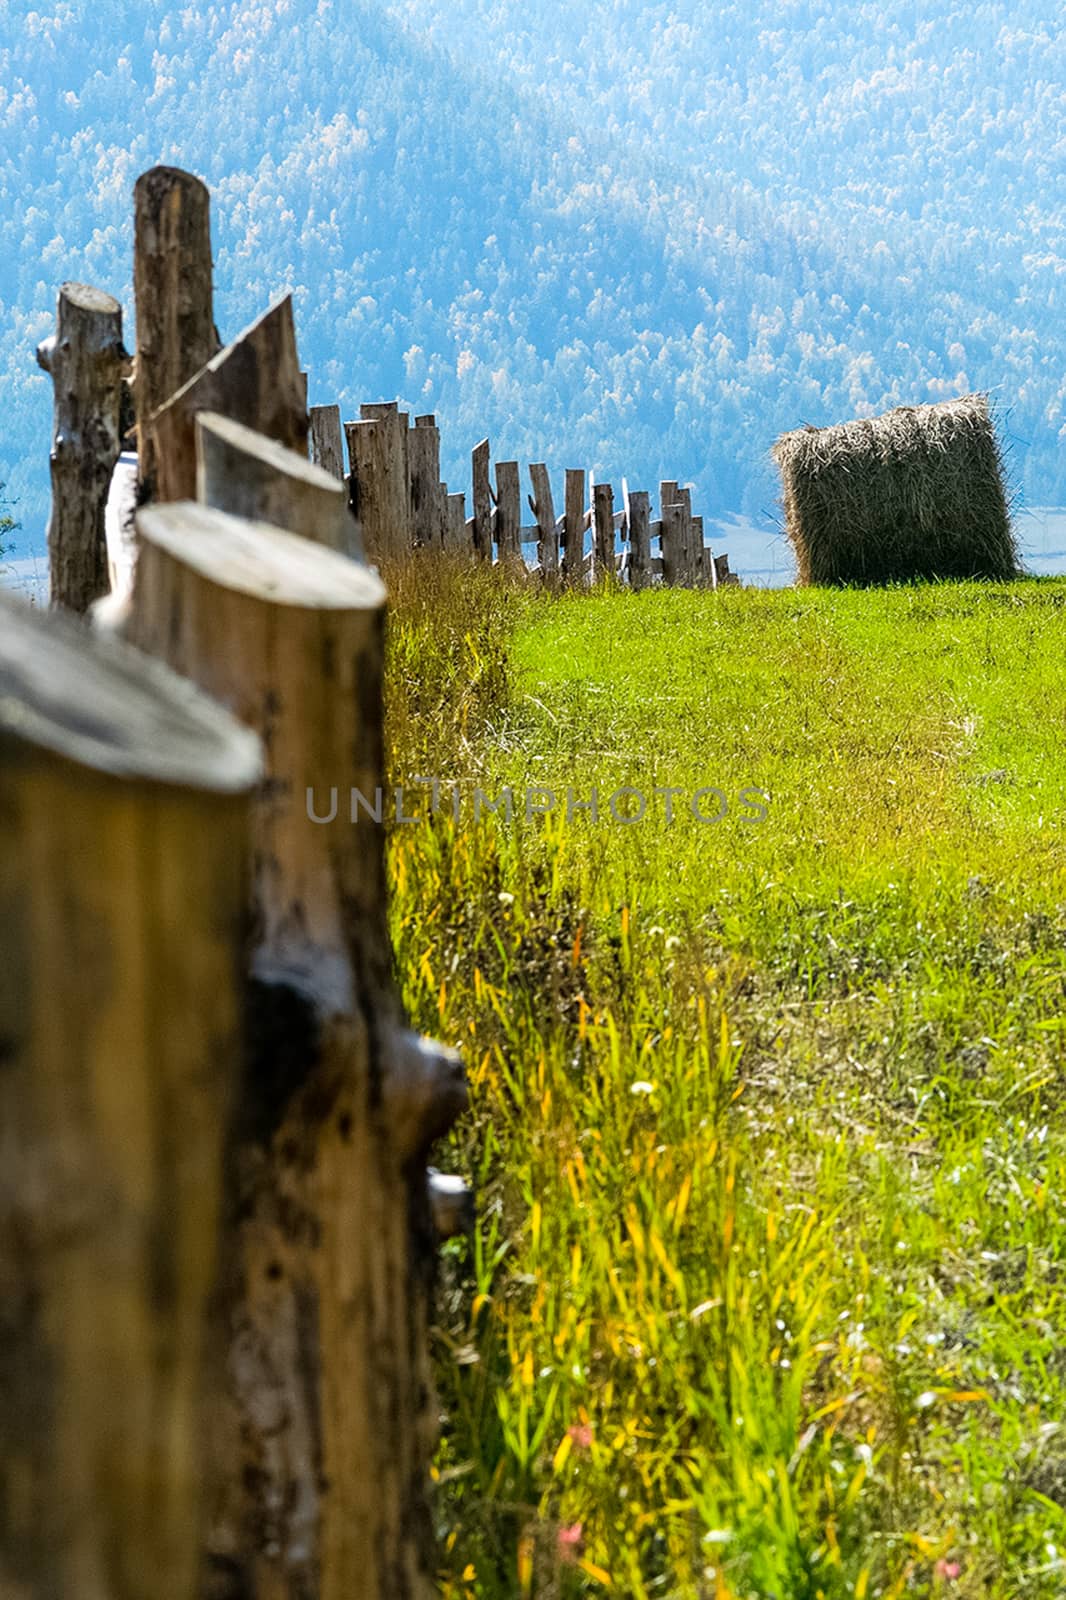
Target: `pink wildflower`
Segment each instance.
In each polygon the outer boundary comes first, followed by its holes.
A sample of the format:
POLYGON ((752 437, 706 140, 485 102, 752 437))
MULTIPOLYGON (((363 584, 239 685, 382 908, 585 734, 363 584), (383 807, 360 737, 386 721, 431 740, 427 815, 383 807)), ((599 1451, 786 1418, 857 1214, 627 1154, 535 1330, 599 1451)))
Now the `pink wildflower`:
POLYGON ((557 1534, 557 1547, 560 1558, 565 1563, 571 1563, 575 1562, 582 1543, 583 1531, 582 1524, 578 1522, 573 1524, 560 1527, 557 1534))
POLYGON ((960 1562, 941 1559, 936 1562, 935 1572, 937 1576, 951 1581, 956 1579, 960 1576, 962 1568, 960 1562))
POLYGON ((593 1439, 593 1429, 590 1423, 574 1423, 567 1428, 567 1433, 574 1445, 585 1450, 591 1446, 593 1439))

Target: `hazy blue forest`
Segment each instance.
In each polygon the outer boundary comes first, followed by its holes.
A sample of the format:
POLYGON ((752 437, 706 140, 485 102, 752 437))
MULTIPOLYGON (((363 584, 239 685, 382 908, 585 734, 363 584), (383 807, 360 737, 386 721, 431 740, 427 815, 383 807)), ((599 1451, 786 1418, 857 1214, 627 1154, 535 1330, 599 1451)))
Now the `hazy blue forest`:
POLYGON ((15 554, 43 548, 51 387, 33 363, 34 344, 53 327, 56 286, 78 277, 120 295, 132 344, 131 189, 138 172, 162 159, 197 171, 213 189, 218 326, 228 339, 283 288, 292 286, 312 403, 394 397, 439 415, 449 482, 467 488, 469 447, 487 432, 497 454, 578 466, 653 489, 661 475, 694 482, 698 510, 773 519, 778 485, 766 453, 777 432, 979 388, 993 391, 1003 414, 1013 484, 1027 504, 1066 504, 1066 168, 1065 35, 1050 5, 891 0, 845 7, 822 0, 752 0, 715 6, 602 0, 565 8, 540 0, 418 0, 373 6, 328 0, 129 7, 124 0, 48 0, 40 13, 0 0, 0 364, 4 387, 0 467, 23 523, 15 554))

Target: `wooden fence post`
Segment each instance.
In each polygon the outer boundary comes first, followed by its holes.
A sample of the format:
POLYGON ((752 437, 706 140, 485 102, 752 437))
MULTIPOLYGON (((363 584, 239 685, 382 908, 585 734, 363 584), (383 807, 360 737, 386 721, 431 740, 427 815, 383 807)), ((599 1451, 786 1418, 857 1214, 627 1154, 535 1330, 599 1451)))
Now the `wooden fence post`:
POLYGON ((440 434, 433 415, 418 416, 407 437, 410 496, 411 535, 414 547, 441 549, 444 543, 446 487, 440 480, 440 434))
POLYGON ((683 582, 684 562, 684 507, 678 502, 668 503, 664 502, 662 506, 662 580, 664 585, 675 586, 683 582))
POLYGON ((54 380, 54 429, 50 460, 52 504, 48 528, 51 603, 81 613, 110 587, 104 513, 112 474, 120 449, 121 384, 130 362, 122 343, 122 311, 114 297, 88 286, 70 282, 62 284, 57 301, 57 333, 37 346, 37 362, 54 380))
POLYGON ((396 402, 362 404, 360 421, 345 424, 351 470, 349 484, 352 511, 360 524, 368 559, 378 563, 402 558, 410 550, 407 444, 407 414, 401 416, 396 402))
POLYGON ((533 492, 529 499, 529 504, 538 529, 538 559, 542 578, 550 581, 556 579, 559 568, 559 554, 555 512, 549 473, 545 463, 530 464, 529 469, 533 492))
POLYGON ((239 422, 207 412, 196 417, 197 471, 197 500, 202 504, 281 527, 356 559, 362 559, 361 533, 350 511, 344 484, 300 455, 239 422))
POLYGON ((156 485, 155 499, 164 502, 193 498, 196 484, 195 415, 202 411, 212 411, 255 427, 280 443, 307 457, 308 420, 296 347, 291 296, 284 296, 215 356, 166 401, 153 417, 156 485))
POLYGON ((630 585, 635 591, 644 588, 649 584, 651 564, 650 539, 650 511, 649 496, 646 491, 629 491, 626 510, 629 533, 629 565, 630 585))
POLYGON ((487 438, 475 445, 472 454, 473 549, 478 558, 489 562, 492 558, 493 512, 492 492, 490 481, 490 444, 487 438))
POLYGON ((446 500, 447 515, 445 544, 448 549, 471 551, 469 527, 466 517, 466 495, 461 493, 448 493, 446 500))
POLYGON ((494 532, 499 562, 515 570, 525 570, 521 544, 521 494, 519 465, 517 461, 501 461, 496 465, 497 505, 494 521, 494 532))
POLYGON ((562 568, 564 580, 571 583, 579 583, 583 577, 585 514, 586 474, 584 469, 567 469, 565 476, 564 545, 562 568))
POLYGON ((159 664, 87 632, 82 624, 0 595, 0 1040, 0 1463, 0 1595, 32 1600, 94 1595, 116 1600, 193 1600, 197 1576, 202 1467, 198 1443, 205 1309, 216 1258, 224 1131, 238 1077, 240 969, 247 889, 249 792, 261 772, 259 742, 219 707, 159 664))
POLYGON ((136 360, 134 380, 141 498, 156 498, 156 443, 152 419, 156 411, 212 359, 220 345, 214 322, 210 230, 210 197, 206 186, 192 174, 173 167, 157 166, 140 175, 134 187, 134 286, 136 329, 136 360))
POLYGON ((426 1495, 434 1419, 427 1345, 428 1281, 435 1232, 425 1165, 427 1150, 466 1102, 458 1058, 407 1031, 392 976, 386 916, 382 825, 384 797, 382 707, 384 588, 368 568, 282 530, 201 505, 149 506, 137 516, 141 548, 126 634, 205 687, 263 735, 268 770, 253 815, 254 862, 251 1033, 229 1162, 232 1179, 222 1251, 227 1270, 214 1311, 220 1373, 206 1420, 210 1477, 207 1555, 214 1599, 427 1600, 433 1591, 432 1530, 426 1495))
POLYGON ((309 413, 311 461, 317 466, 343 482, 345 478, 343 442, 339 407, 335 404, 310 407, 309 413))
POLYGON ((593 514, 594 530, 593 553, 593 576, 598 582, 603 576, 615 576, 615 535, 612 485, 608 484, 594 485, 593 514))

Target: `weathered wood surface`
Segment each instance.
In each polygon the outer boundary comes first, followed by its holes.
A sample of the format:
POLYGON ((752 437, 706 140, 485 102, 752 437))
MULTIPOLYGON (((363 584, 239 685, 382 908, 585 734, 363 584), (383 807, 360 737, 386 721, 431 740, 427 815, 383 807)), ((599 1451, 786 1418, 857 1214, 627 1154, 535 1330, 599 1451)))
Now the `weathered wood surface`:
POLYGON ((584 554, 586 474, 583 469, 567 469, 565 475, 563 573, 565 579, 572 582, 580 580, 582 573, 584 554))
POLYGON ((684 516, 684 507, 678 502, 669 503, 664 501, 662 505, 662 573, 663 583, 669 586, 679 586, 683 580, 685 555, 684 548, 685 531, 684 516))
POLYGON ((351 470, 349 484, 351 508, 362 529, 362 536, 368 559, 377 562, 399 560, 410 548, 409 523, 410 519, 407 452, 407 415, 400 415, 397 403, 362 404, 360 421, 345 424, 351 470))
POLYGON ((362 559, 361 533, 350 512, 345 485, 337 478, 264 435, 230 419, 206 411, 196 417, 197 459, 197 501, 235 515, 268 522, 351 557, 362 559))
POLYGON ((155 413, 212 359, 220 346, 214 322, 209 192, 200 179, 176 167, 158 166, 140 175, 134 187, 134 291, 136 326, 135 399, 142 498, 153 499, 157 495, 155 413))
POLYGON ((541 574, 550 580, 557 574, 559 563, 558 535, 554 504, 548 468, 545 463, 533 463, 529 468, 533 492, 529 499, 529 504, 537 525, 538 535, 538 563, 541 574))
POLYGON ((309 408, 310 455, 313 463, 339 480, 343 482, 346 476, 344 468, 344 450, 339 405, 324 405, 309 408))
POLYGON ((493 521, 493 500, 490 479, 490 444, 488 439, 483 439, 472 450, 472 499, 473 547, 475 555, 481 560, 492 561, 493 521))
POLYGON ((348 803, 354 788, 373 806, 383 780, 382 680, 385 596, 380 580, 366 567, 276 528, 195 505, 151 507, 138 514, 139 554, 128 636, 196 680, 264 736, 268 771, 252 817, 255 858, 249 1040, 229 1162, 232 1181, 222 1248, 226 1269, 212 1319, 217 1355, 212 1401, 205 1416, 208 1481, 207 1557, 212 1599, 427 1600, 436 1591, 427 1487, 435 1421, 427 1343, 428 1294, 435 1232, 425 1168, 426 1152, 466 1102, 458 1058, 407 1031, 392 975, 386 917, 382 826, 348 803))
POLYGON ((615 532, 612 485, 607 484, 595 484, 593 496, 593 574, 597 581, 606 576, 615 576, 615 532))
POLYGON ((501 461, 496 465, 496 508, 493 527, 499 562, 515 571, 524 569, 521 546, 521 493, 519 465, 517 461, 501 461))
POLYGON ((54 389, 54 427, 50 459, 52 503, 48 527, 51 604, 81 613, 109 588, 105 519, 105 508, 113 470, 120 451, 121 383, 130 363, 122 341, 122 311, 114 297, 84 284, 64 282, 58 294, 56 333, 37 346, 37 363, 52 377, 54 389))
POLYGON ((466 517, 466 495, 460 492, 446 494, 446 549, 472 551, 472 533, 466 517))
POLYGON ((243 423, 307 457, 308 419, 296 346, 291 296, 285 295, 206 364, 156 412, 152 421, 156 452, 156 500, 164 502, 194 498, 196 486, 195 417, 200 411, 212 411, 243 423))
POLYGON ((237 1077, 240 957, 247 889, 249 792, 261 771, 257 739, 188 683, 112 641, 97 641, 75 618, 41 613, 0 594, 0 1037, 4 1045, 0 1088, 0 1595, 20 1600, 98 1596, 113 1600, 188 1600, 195 1593, 202 1472, 197 1440, 205 1309, 216 1257, 223 1132, 237 1077))
POLYGON ((447 491, 440 479, 440 433, 432 415, 417 417, 407 437, 411 540, 413 548, 441 549, 444 545, 447 491))
POLYGON ((638 590, 647 586, 650 576, 651 561, 650 532, 650 503, 647 491, 628 491, 627 518, 629 537, 629 574, 631 587, 638 590))
POLYGON ((680 581, 683 586, 690 587, 695 584, 697 564, 691 510, 691 490, 679 486, 676 495, 677 503, 682 507, 681 530, 681 572, 680 581))

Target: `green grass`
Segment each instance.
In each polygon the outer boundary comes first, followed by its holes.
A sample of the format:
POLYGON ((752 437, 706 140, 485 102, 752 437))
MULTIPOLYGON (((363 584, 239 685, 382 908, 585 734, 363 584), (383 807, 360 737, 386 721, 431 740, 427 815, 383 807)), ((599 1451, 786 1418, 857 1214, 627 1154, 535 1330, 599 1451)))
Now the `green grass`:
POLYGON ((418 1025, 464 1049, 473 1108, 443 1157, 478 1186, 477 1231, 445 1247, 436 1338, 443 1427, 437 1465, 445 1597, 618 1595, 792 1600, 935 1595, 1025 1600, 1066 1594, 1066 1240, 1064 1228, 1066 985, 1066 583, 1053 580, 851 591, 606 594, 547 602, 458 571, 397 581, 389 663, 390 764, 395 781, 429 775, 460 782, 463 810, 390 833, 393 933, 405 999, 418 1025), (672 825, 657 798, 643 821, 471 818, 467 796, 508 783, 607 795, 622 785, 683 789, 672 825), (732 808, 713 826, 683 813, 693 789, 722 788, 732 808), (732 802, 747 784, 768 794, 766 821, 745 824, 732 802))

